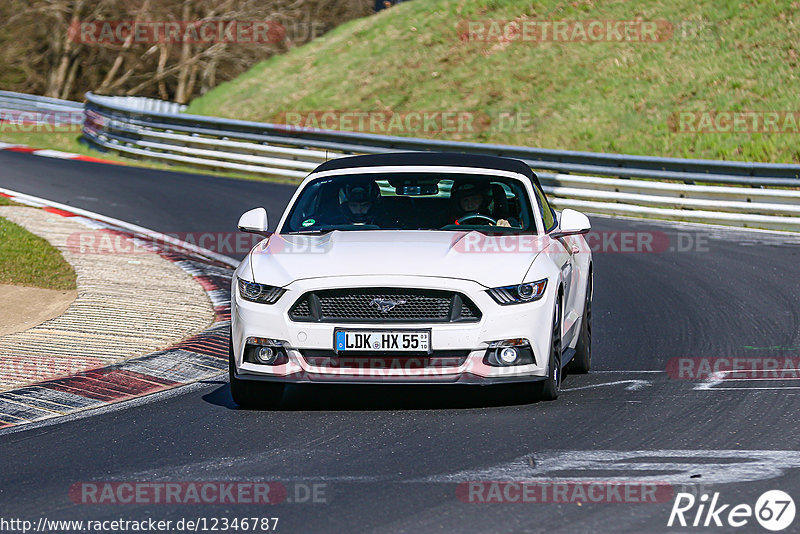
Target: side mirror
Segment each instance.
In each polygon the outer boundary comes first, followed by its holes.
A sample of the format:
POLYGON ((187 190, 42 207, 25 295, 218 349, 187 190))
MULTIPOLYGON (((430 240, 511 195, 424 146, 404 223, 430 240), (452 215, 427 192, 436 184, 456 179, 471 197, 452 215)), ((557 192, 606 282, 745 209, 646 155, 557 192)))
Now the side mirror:
POLYGON ((268 233, 268 219, 266 210, 262 207, 259 207, 243 213, 238 222, 238 230, 244 232, 259 234, 264 235, 268 233))
POLYGON ((588 233, 591 229, 591 225, 587 216, 580 212, 570 209, 564 209, 561 214, 559 228, 550 234, 550 238, 558 238, 571 235, 582 234, 588 233))

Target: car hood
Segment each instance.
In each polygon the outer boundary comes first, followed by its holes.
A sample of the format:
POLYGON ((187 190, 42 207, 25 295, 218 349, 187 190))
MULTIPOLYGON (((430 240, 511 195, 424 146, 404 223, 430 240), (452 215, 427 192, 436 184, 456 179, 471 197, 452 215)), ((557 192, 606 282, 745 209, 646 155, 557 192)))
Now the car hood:
POLYGON ((250 261, 254 281, 283 287, 296 280, 340 276, 395 275, 437 277, 470 280, 489 287, 520 283, 537 255, 549 238, 536 236, 488 236, 478 232, 414 231, 336 231, 317 236, 274 234, 251 250, 250 261))

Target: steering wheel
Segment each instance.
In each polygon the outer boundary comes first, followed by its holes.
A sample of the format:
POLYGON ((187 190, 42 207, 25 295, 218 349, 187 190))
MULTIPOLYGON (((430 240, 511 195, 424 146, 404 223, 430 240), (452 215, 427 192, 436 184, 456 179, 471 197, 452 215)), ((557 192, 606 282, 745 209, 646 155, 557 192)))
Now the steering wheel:
POLYGON ((496 226, 498 222, 497 220, 489 216, 481 214, 468 214, 461 217, 456 220, 456 224, 462 224, 466 221, 473 219, 478 219, 482 221, 487 222, 491 225, 496 226))

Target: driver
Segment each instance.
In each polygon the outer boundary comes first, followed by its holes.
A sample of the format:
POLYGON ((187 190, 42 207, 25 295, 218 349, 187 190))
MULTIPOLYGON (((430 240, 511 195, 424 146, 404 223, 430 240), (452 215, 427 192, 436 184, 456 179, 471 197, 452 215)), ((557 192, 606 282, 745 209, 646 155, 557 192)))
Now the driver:
MULTIPOLYGON (((487 224, 494 226, 494 224, 478 216, 488 217, 493 218, 491 187, 488 182, 472 181, 462 181, 454 184, 451 190, 451 197, 454 201, 456 206, 456 219, 455 224, 460 224, 460 220, 471 215, 475 217, 474 222, 480 224, 482 220, 487 224)), ((496 226, 505 227, 510 227, 509 221, 505 219, 498 219, 496 226)))
POLYGON ((380 193, 378 185, 373 181, 361 183, 347 184, 339 190, 339 211, 344 223, 361 224, 375 224, 376 214, 378 210, 377 205, 380 201, 380 193))

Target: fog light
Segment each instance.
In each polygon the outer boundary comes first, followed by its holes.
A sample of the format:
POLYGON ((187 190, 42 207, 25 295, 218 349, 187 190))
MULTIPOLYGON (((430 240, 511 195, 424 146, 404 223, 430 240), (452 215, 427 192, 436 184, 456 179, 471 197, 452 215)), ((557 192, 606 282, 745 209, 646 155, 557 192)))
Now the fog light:
POLYGON ((518 352, 516 348, 510 347, 506 347, 501 349, 499 353, 499 358, 501 362, 510 365, 516 362, 518 356, 518 352))
POLYGON ((247 337, 243 358, 245 362, 262 365, 276 366, 288 363, 288 359, 285 341, 267 338, 253 337, 247 337))
POLYGON ((536 363, 531 345, 528 339, 522 338, 509 339, 493 341, 488 343, 488 347, 484 356, 483 361, 485 364, 496 367, 503 367, 529 365, 536 363))
POLYGON ((256 355, 256 359, 259 363, 267 365, 273 364, 276 358, 277 353, 272 347, 266 346, 262 346, 257 350, 256 355))

